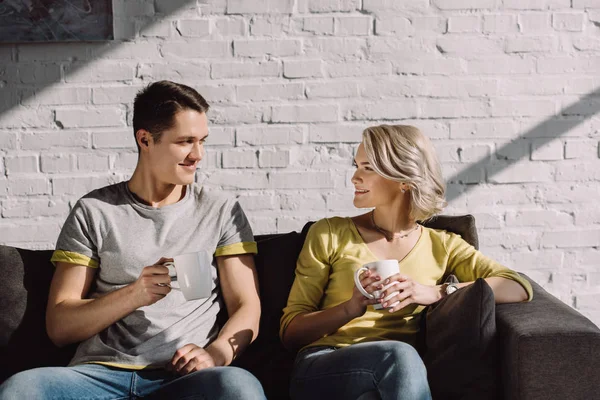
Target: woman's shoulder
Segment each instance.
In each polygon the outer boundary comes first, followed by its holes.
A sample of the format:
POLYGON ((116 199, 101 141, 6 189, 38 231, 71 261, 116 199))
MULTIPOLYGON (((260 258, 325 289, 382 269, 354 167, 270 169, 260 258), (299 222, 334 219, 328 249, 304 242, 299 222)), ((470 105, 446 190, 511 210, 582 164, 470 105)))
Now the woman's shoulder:
POLYGON ((447 251, 452 249, 461 245, 466 242, 461 235, 453 232, 442 229, 431 228, 423 226, 423 229, 427 232, 434 247, 439 246, 443 248, 447 251))
POLYGON ((335 217, 329 217, 318 220, 311 226, 310 231, 318 232, 321 233, 326 232, 335 233, 347 229, 351 222, 351 218, 345 217, 333 216, 335 217))
POLYGON ((423 226, 424 233, 428 235, 433 245, 440 245, 445 247, 447 242, 453 238, 453 236, 459 236, 451 232, 443 229, 432 228, 423 226))
POLYGON ((423 229, 433 238, 442 239, 444 239, 450 236, 450 235, 454 235, 452 232, 442 229, 433 228, 423 225, 423 229))

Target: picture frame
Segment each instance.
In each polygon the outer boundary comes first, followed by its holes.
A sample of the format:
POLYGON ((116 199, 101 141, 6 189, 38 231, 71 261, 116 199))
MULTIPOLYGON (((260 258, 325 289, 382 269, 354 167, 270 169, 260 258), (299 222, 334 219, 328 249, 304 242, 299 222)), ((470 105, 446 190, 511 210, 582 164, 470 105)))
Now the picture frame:
POLYGON ((0 42, 6 43, 25 42, 52 42, 75 41, 104 41, 114 39, 112 0, 0 0, 0 42))

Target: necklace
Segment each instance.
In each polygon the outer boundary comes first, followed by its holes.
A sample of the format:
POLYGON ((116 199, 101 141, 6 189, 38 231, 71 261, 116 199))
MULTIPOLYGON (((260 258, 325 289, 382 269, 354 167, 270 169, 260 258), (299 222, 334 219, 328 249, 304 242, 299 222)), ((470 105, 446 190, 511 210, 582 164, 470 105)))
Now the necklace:
POLYGON ((419 228, 418 224, 408 232, 404 234, 399 234, 392 232, 391 232, 380 227, 375 223, 374 216, 374 209, 371 213, 371 221, 374 228, 378 231, 383 234, 387 241, 390 242, 395 238, 397 238, 401 239, 407 237, 419 228))

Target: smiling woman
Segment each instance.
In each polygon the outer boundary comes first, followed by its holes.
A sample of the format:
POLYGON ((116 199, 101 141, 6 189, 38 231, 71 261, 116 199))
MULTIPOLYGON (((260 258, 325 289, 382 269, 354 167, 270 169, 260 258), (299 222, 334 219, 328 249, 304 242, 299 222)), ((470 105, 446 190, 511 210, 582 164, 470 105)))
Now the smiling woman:
POLYGON ((295 279, 281 321, 280 333, 283 343, 290 348, 300 348, 291 382, 291 397, 301 399, 358 398, 366 393, 378 398, 431 399, 425 366, 414 348, 422 309, 453 293, 443 282, 447 276, 454 274, 462 281, 451 289, 470 285, 479 278, 484 278, 493 291, 497 302, 516 302, 530 299, 532 291, 530 284, 513 271, 484 256, 456 234, 423 226, 419 223, 439 213, 445 206, 445 187, 438 159, 429 140, 416 127, 383 125, 365 129, 354 160, 356 170, 351 180, 355 188, 354 205, 360 208, 374 208, 370 212, 351 218, 334 217, 320 220, 311 226, 298 259, 295 279), (397 260, 397 273, 385 278, 368 268, 361 274, 361 266, 375 263, 380 260, 397 260))
MULTIPOLYGON (((389 126, 383 125, 367 128, 363 134, 364 141, 359 146, 356 158, 361 158, 360 163, 367 165, 369 170, 382 179, 400 184, 401 193, 408 192, 410 197, 409 212, 415 220, 424 220, 442 211, 447 204, 444 197, 445 193, 445 185, 440 165, 433 147, 429 139, 416 128, 411 126, 389 126)), ((355 198, 355 206, 362 208, 357 204, 355 198)))

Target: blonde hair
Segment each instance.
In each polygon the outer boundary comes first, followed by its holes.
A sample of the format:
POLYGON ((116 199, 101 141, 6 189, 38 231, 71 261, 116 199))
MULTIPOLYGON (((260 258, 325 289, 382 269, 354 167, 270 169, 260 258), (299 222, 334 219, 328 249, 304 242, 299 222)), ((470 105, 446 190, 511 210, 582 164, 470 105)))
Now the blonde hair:
POLYGON ((363 144, 368 159, 373 169, 380 175, 385 178, 396 182, 405 183, 410 187, 410 216, 416 220, 421 221, 426 220, 441 212, 447 204, 445 197, 445 184, 438 159, 434 149, 428 138, 415 127, 407 125, 381 125, 367 128, 363 132, 363 144))

